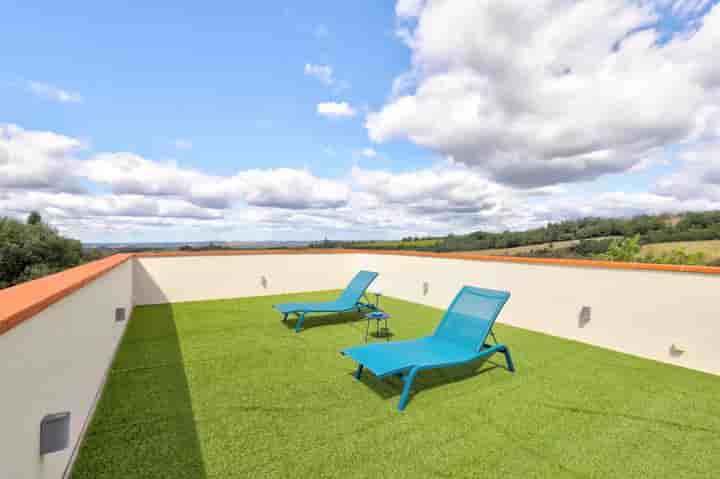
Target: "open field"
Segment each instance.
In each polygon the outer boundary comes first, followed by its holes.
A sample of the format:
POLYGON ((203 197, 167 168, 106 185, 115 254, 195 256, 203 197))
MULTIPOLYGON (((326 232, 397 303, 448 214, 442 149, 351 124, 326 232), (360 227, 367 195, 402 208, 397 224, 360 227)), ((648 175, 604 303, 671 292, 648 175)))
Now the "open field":
MULTIPOLYGON (((481 255, 491 255, 510 256, 519 255, 545 249, 551 245, 556 249, 568 248, 577 244, 582 240, 567 240, 565 241, 558 241, 551 243, 543 243, 531 245, 508 248, 502 248, 479 250, 463 252, 464 254, 467 253, 481 255)), ((590 238, 590 240, 600 240, 612 238, 613 237, 601 237, 597 238, 590 238)))
MULTIPOLYGON (((383 382, 367 372, 361 381, 354 380, 355 363, 339 354, 340 349, 363 342, 365 322, 358 313, 309 317, 301 334, 293 333, 294 320, 283 323, 270 305, 287 301, 323 301, 338 293, 326 292, 136 307, 71 476, 75 479, 133 478, 214 479, 285 477, 499 478, 522 477, 545 478, 707 478, 720 469, 720 382, 718 377, 500 324, 495 327, 499 339, 510 347, 518 372, 507 371, 501 354, 486 362, 421 373, 406 412, 395 410, 403 384, 397 377, 383 382)), ((397 340, 429 335, 442 315, 439 310, 386 297, 381 304, 392 316, 390 326, 397 340)))
POLYGON ((709 240, 707 241, 698 241, 676 242, 661 243, 644 245, 641 250, 641 254, 650 254, 657 255, 670 252, 674 250, 680 249, 690 254, 700 252, 704 252, 706 261, 711 261, 720 259, 720 240, 709 240))
MULTIPOLYGON (((480 250, 464 252, 462 253, 467 253, 481 255, 490 255, 511 256, 544 249, 550 246, 551 243, 542 243, 538 244, 508 248, 503 248, 480 250)), ((560 241, 552 243, 553 247, 558 249, 573 246, 580 242, 578 240, 570 240, 566 241, 560 241)))
POLYGON ((361 248, 421 248, 432 247, 438 244, 442 240, 436 239, 421 239, 423 240, 403 241, 373 241, 353 243, 352 247, 361 248))

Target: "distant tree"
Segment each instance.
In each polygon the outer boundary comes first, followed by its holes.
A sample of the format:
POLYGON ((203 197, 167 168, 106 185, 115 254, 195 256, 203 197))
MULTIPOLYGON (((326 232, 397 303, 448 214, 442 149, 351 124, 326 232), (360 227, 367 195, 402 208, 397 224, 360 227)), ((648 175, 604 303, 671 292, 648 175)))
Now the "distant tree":
POLYGON ((32 211, 28 216, 27 220, 27 224, 30 225, 40 225, 42 222, 42 218, 40 214, 36 211, 32 211))
MULTIPOLYGON (((600 218, 590 217, 556 223, 548 223, 545 227, 522 231, 495 233, 480 231, 473 232, 466 235, 449 236, 439 241, 433 248, 438 251, 478 250, 550 243, 568 240, 601 239, 611 236, 633 237, 640 234, 640 244, 674 241, 688 241, 720 239, 720 211, 688 213, 671 217, 667 215, 644 215, 631 218, 600 218)), ((591 254, 598 254, 593 246, 591 254)))
POLYGON ((638 260, 638 256, 641 250, 640 241, 640 234, 627 238, 613 240, 608 249, 607 252, 601 255, 602 258, 610 261, 622 261, 629 262, 638 260))
POLYGON ((85 259, 80 241, 65 238, 52 228, 41 221, 40 214, 31 214, 25 224, 11 218, 0 218, 0 288, 4 288, 68 268, 82 263, 85 259))
POLYGON ((582 240, 574 247, 575 253, 581 256, 590 256, 603 254, 607 252, 612 240, 606 239, 593 240, 591 239, 582 240))

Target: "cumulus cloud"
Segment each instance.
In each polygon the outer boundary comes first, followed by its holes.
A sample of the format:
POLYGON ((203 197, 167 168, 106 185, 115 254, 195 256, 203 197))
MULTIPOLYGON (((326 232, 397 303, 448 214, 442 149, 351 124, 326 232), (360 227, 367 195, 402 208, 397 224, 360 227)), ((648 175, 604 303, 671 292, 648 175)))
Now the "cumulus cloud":
POLYGON ((658 30, 651 28, 660 18, 655 4, 649 2, 548 0, 529 4, 519 1, 496 2, 404 1, 396 3, 397 15, 416 18, 405 38, 413 53, 413 71, 401 77, 405 91, 409 80, 415 82, 411 92, 394 96, 382 109, 367 116, 366 126, 372 140, 382 142, 401 137, 483 171, 496 180, 509 185, 531 187, 594 179, 603 174, 625 172, 643 160, 651 150, 687 140, 692 135, 703 135, 703 114, 707 126, 717 127, 716 107, 720 105, 720 68, 717 62, 708 61, 720 47, 720 7, 713 8, 695 29, 661 44, 658 30))
POLYGON ((216 219, 221 217, 221 212, 202 208, 185 201, 176 199, 160 199, 147 197, 139 195, 106 195, 98 196, 86 194, 58 193, 51 193, 32 191, 22 191, 13 193, 0 200, 0 211, 14 212, 23 214, 32 211, 43 211, 56 218, 120 217, 153 217, 207 219, 216 219))
POLYGON ((182 219, 188 227, 199 222, 218 221, 239 208, 256 208, 266 210, 292 211, 334 209, 341 208, 348 203, 352 191, 345 182, 315 176, 310 171, 285 168, 244 170, 228 176, 212 175, 183 166, 173 161, 161 162, 151 160, 130 152, 100 153, 84 158, 78 158, 84 146, 80 140, 51 132, 27 130, 15 125, 2 125, 0 129, 0 214, 21 217, 33 210, 39 210, 62 229, 85 228, 88 218, 96 219, 104 224, 112 221, 139 227, 138 218, 147 218, 141 224, 163 226, 170 222, 182 219), (94 185, 90 192, 80 189, 81 185, 94 185))
POLYGON ((237 174, 230 181, 238 185, 238 189, 242 192, 245 201, 250 205, 292 209, 333 208, 344 205, 348 200, 350 193, 348 186, 337 181, 316 177, 307 171, 287 168, 278 168, 269 170, 249 170, 237 174))
POLYGON ((467 212, 474 213, 494 208, 506 193, 504 188, 465 168, 451 168, 440 164, 437 168, 420 170, 404 173, 392 173, 380 170, 353 169, 352 178, 361 190, 374 195, 380 199, 383 204, 401 205, 405 208, 421 213, 430 213, 445 212, 460 213, 467 212))
POLYGON ((82 96, 76 92, 67 90, 48 83, 33 81, 27 82, 27 88, 34 94, 40 97, 62 103, 81 103, 83 100, 82 96))
POLYGON ((107 186, 116 194, 136 194, 156 196, 192 196, 192 186, 216 181, 212 177, 191 169, 182 169, 175 161, 163 162, 152 161, 135 154, 126 152, 119 153, 103 153, 96 155, 82 163, 82 169, 78 173, 96 183, 107 186))
POLYGON ((703 201, 707 200, 711 201, 720 202, 720 143, 710 143, 688 148, 678 154, 680 165, 679 169, 660 179, 655 189, 657 193, 671 199, 703 201))
POLYGON ((356 111, 346 102, 326 102, 317 104, 317 112, 319 115, 331 118, 350 118, 356 116, 356 111))
POLYGON ((398 0, 396 7, 396 15, 401 18, 408 18, 417 17, 421 12, 425 4, 425 0, 398 0))
POLYGON ((287 168, 245 170, 231 176, 213 176, 194 170, 180 167, 176 162, 156 162, 131 153, 113 153, 98 155, 83 163, 83 174, 93 182, 107 186, 116 194, 134 194, 156 196, 178 197, 204 208, 227 209, 234 203, 242 201, 250 205, 297 209, 327 207, 334 207, 346 203, 349 192, 347 186, 339 182, 317 177, 307 171, 287 168))
POLYGON ((73 154, 82 148, 83 144, 80 140, 48 131, 32 131, 26 130, 16 125, 0 125, 0 187, 9 188, 18 188, 61 191, 75 191, 79 189, 78 182, 67 173, 74 170, 74 163, 73 154))

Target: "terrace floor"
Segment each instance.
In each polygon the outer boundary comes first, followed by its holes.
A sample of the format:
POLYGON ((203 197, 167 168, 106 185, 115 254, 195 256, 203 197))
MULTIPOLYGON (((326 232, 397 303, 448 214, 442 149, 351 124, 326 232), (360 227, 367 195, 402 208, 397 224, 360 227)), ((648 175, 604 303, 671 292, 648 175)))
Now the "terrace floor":
MULTIPOLYGON (((340 349, 363 341, 365 324, 356 313, 306 320, 306 330, 296 335, 270 305, 289 300, 322 300, 334 296, 331 292, 136 307, 73 472, 73 479, 107 478, 374 477, 570 477, 711 477, 720 466, 720 378, 504 325, 495 326, 499 339, 510 346, 518 371, 509 374, 500 355, 481 365, 422 373, 416 382, 417 391, 404 414, 395 410, 401 390, 400 381, 382 382, 367 373, 361 383, 353 380, 354 362, 337 354, 340 349)), ((391 326, 399 340, 431 333, 442 311, 385 297, 382 306, 392 314, 391 326)))

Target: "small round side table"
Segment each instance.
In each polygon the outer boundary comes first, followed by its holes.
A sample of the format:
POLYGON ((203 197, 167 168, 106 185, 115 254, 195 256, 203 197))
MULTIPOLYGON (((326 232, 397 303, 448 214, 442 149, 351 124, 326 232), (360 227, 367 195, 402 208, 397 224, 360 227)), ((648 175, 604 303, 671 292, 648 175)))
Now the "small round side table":
POLYGON ((388 342, 391 336, 388 324, 389 314, 383 311, 373 311, 365 315, 367 322, 365 337, 365 343, 367 343, 370 332, 370 324, 372 321, 376 321, 376 328, 375 337, 380 338, 384 336, 388 342), (385 323, 381 329, 381 322, 385 323))

